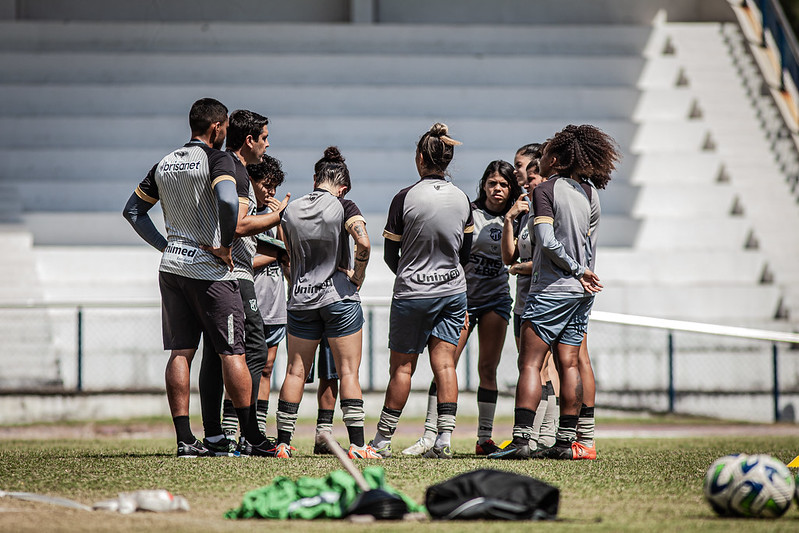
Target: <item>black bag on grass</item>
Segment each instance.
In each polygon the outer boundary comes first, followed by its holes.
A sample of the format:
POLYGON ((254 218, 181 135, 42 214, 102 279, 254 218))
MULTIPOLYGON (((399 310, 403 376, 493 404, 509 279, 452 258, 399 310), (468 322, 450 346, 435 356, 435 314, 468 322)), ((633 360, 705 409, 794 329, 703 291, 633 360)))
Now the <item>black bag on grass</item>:
POLYGON ((430 487, 426 490, 425 506, 433 519, 448 519, 532 520, 555 519, 557 514, 559 502, 559 489, 534 478, 509 472, 487 469, 482 469, 465 473, 430 487))

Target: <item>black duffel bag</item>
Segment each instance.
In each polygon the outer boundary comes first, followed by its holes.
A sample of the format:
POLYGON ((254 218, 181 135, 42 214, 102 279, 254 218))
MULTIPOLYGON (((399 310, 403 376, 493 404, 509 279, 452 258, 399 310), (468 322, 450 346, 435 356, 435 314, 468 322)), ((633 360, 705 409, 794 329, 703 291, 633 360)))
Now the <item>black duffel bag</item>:
POLYGON ((427 488, 425 499, 425 505, 432 518, 447 520, 487 519, 494 520, 535 520, 556 519, 559 502, 559 489, 546 483, 531 477, 504 471, 482 469, 465 473, 427 488))

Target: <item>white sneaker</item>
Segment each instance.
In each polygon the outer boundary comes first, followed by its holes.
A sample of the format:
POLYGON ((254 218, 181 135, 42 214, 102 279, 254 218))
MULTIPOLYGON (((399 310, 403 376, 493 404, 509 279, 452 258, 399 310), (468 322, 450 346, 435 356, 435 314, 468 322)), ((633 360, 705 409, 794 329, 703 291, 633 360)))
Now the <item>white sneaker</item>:
POLYGON ((413 456, 420 456, 432 449, 434 443, 430 443, 422 437, 416 443, 409 447, 400 452, 404 455, 413 456))

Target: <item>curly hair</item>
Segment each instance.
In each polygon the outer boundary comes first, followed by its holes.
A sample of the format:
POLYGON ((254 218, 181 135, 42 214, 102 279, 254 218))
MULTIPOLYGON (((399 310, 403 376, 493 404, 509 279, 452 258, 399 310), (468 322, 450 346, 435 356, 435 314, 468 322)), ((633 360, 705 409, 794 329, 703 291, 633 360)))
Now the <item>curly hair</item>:
POLYGON ((481 206, 485 206, 485 202, 487 198, 487 194, 485 190, 485 185, 488 179, 495 174, 499 174, 501 178, 507 182, 509 190, 507 199, 504 205, 500 211, 503 216, 511 208, 523 191, 514 176, 514 168, 509 162, 502 160, 495 160, 488 164, 477 187, 478 197, 475 203, 481 206))
POLYGON ((345 194, 351 190, 351 182, 349 172, 344 158, 336 146, 330 146, 325 149, 323 157, 314 165, 314 184, 318 185, 322 183, 328 182, 347 187, 345 194))
POLYGON ((264 154, 260 163, 247 165, 247 171, 251 179, 255 182, 260 182, 265 181, 270 185, 276 188, 282 184, 285 178, 285 174, 282 168, 281 162, 277 159, 271 156, 264 154))
POLYGON ((599 189, 604 189, 611 178, 611 173, 621 160, 620 148, 612 137, 595 126, 589 125, 569 125, 547 141, 546 152, 556 157, 556 162, 552 168, 560 174, 589 180, 599 189))

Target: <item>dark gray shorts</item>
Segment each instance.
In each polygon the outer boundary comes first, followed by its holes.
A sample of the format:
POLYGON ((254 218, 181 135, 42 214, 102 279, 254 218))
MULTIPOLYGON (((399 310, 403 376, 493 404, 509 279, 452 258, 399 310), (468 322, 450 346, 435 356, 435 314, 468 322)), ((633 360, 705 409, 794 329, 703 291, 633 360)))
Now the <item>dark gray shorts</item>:
POLYGON ((270 348, 276 346, 285 338, 286 334, 286 325, 267 325, 266 323, 263 327, 267 347, 270 348))
POLYGON ((461 330, 464 326, 466 313, 466 292, 444 297, 413 299, 392 299, 390 314, 389 348, 394 351, 405 354, 420 354, 427 345, 431 336, 457 346, 461 330))
POLYGON ((522 322, 530 322, 536 335, 544 341, 551 347, 560 344, 579 346, 587 332, 588 320, 594 299, 593 295, 586 296, 580 295, 571 296, 540 293, 531 293, 528 297, 522 317, 522 322))
POLYGON ((324 337, 333 338, 347 336, 358 332, 364 324, 364 320, 360 301, 354 300, 342 300, 317 309, 288 311, 287 315, 288 321, 287 327, 288 333, 296 337, 308 340, 315 340, 324 337))
POLYGON ((244 340, 244 315, 238 281, 219 281, 199 280, 159 271, 159 286, 162 298, 162 324, 164 350, 197 349, 201 333, 205 331, 216 353, 226 355, 241 354, 245 353, 244 340))

